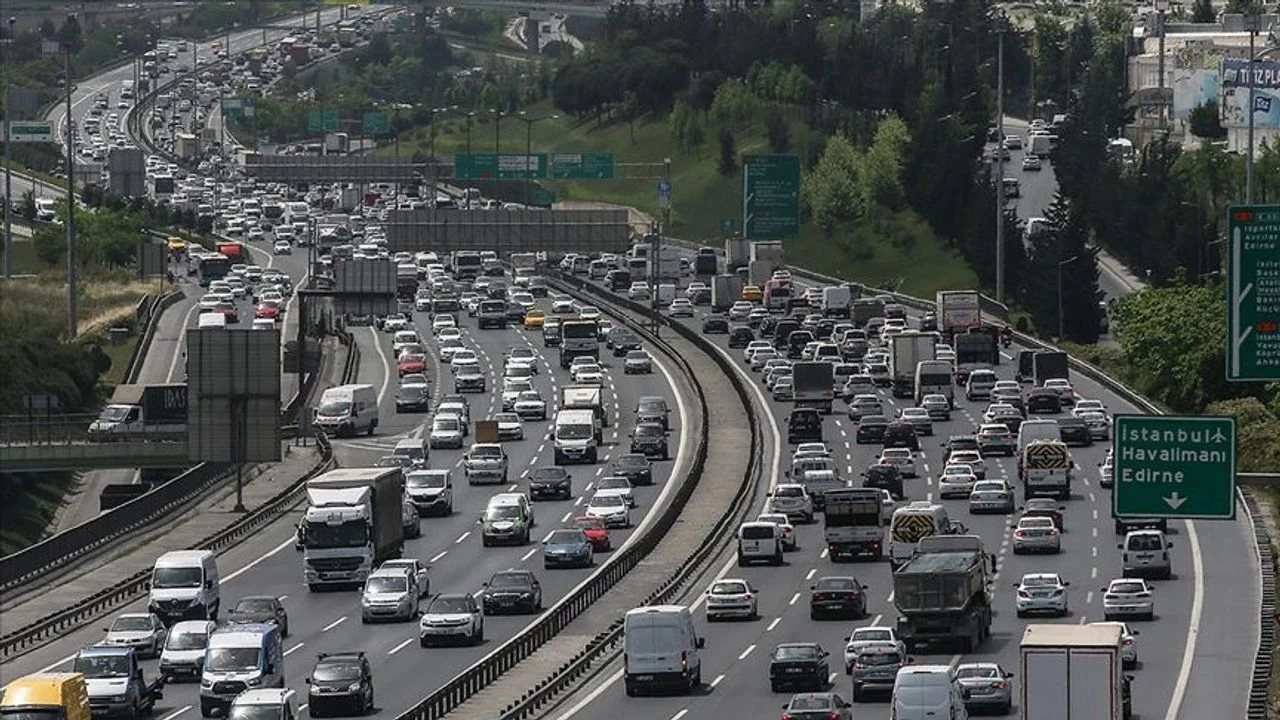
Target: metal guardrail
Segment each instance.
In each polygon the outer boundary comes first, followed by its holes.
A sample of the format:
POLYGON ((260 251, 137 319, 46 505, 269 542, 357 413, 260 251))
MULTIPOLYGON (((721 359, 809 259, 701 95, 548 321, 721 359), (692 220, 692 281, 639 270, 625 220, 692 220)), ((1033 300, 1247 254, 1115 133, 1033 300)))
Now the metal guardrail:
MULTIPOLYGON (((17 585, 43 575, 152 522, 188 502, 216 483, 230 476, 235 467, 203 463, 155 490, 29 548, 0 560, 0 591, 7 591, 17 585)), ((0 660, 7 661, 59 633, 76 627, 148 591, 150 571, 142 571, 28 625, 0 635, 0 660)), ((194 548, 218 551, 233 544, 275 518, 301 497, 308 479, 335 466, 332 449, 323 434, 316 434, 322 460, 308 473, 268 501, 223 530, 197 543, 194 548)), ((339 336, 348 351, 343 371, 343 382, 350 382, 359 366, 359 350, 348 333, 339 336)))
MULTIPOLYGON (((701 388, 686 361, 657 338, 650 338, 677 363, 693 384, 702 413, 702 424, 690 471, 670 504, 650 529, 632 545, 613 556, 576 591, 563 598, 547 611, 533 624, 431 693, 415 706, 399 716, 399 720, 435 720, 458 707, 557 635, 574 619, 608 591, 644 558, 676 522, 699 480, 706 460, 708 435, 706 401, 701 388)), ((647 332, 637 324, 637 331, 647 332)))

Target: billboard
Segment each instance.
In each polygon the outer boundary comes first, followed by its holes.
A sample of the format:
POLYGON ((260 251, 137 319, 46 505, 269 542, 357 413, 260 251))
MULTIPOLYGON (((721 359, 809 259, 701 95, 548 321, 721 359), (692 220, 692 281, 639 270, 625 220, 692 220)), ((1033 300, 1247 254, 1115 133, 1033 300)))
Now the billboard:
POLYGON ((199 462, 242 463, 279 461, 281 457, 280 411, 281 361, 279 330, 188 329, 187 333, 188 411, 190 460, 199 462))
POLYGON ((603 209, 512 210, 499 212, 483 210, 429 209, 425 210, 391 210, 384 225, 387 230, 387 247, 391 252, 430 250, 440 253, 458 250, 493 250, 502 255, 518 252, 623 252, 631 246, 631 231, 629 210, 603 209))
POLYGON ((1244 59, 1227 58, 1223 61, 1221 84, 1222 91, 1220 105, 1223 126, 1229 128, 1247 128, 1249 121, 1249 81, 1251 70, 1253 85, 1253 118, 1255 129, 1280 129, 1280 61, 1258 61, 1251 63, 1244 59))

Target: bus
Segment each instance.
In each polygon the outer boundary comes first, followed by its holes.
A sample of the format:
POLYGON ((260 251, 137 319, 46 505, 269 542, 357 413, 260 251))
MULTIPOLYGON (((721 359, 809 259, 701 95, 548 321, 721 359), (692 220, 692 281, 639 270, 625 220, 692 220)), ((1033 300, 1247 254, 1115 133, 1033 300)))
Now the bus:
POLYGON ((212 281, 225 278, 230 270, 231 263, 226 256, 218 253, 203 253, 194 258, 196 265, 195 270, 200 287, 208 287, 212 281))
POLYGON ((153 181, 153 196, 156 202, 162 203, 171 202, 176 186, 175 178, 172 175, 164 174, 154 176, 153 181))
POLYGON ((786 311, 790 306, 792 295, 792 285, 790 281, 778 278, 773 278, 766 282, 764 289, 763 306, 770 311, 786 311))

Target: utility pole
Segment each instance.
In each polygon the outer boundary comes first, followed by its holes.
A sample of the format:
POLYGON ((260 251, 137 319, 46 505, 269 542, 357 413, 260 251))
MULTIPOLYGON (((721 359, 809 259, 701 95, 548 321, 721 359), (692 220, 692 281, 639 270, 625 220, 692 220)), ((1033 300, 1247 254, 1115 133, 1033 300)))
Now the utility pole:
MULTIPOLYGON (((12 231, 12 209, 14 202, 12 193, 11 122, 13 115, 10 92, 10 73, 6 71, 4 83, 5 115, 4 119, 5 185, 4 230, 4 255, 3 274, 6 281, 12 278, 12 252, 13 248, 12 231)), ((12 55, 16 17, 10 16, 8 20, 8 29, 5 59, 7 64, 12 55)))
POLYGON ((1256 59, 1255 48, 1257 29, 1257 15, 1250 17, 1250 29, 1249 60, 1247 67, 1248 97, 1248 112, 1246 166, 1246 203, 1251 204, 1253 200, 1254 172, 1255 102, 1255 91, 1254 64, 1256 59))
POLYGON ((77 290, 77 265, 75 241, 74 150, 74 122, 72 111, 71 47, 69 43, 64 46, 64 59, 66 119, 67 134, 66 145, 67 190, 66 195, 67 208, 66 223, 68 294, 68 337, 74 340, 77 334, 78 303, 77 290))
POLYGON ((1165 79, 1165 34, 1166 0, 1157 0, 1157 17, 1159 30, 1158 41, 1158 84, 1159 118, 1160 126, 1162 130, 1166 128, 1167 122, 1166 104, 1164 99, 1165 79))
POLYGON ((997 200, 996 209, 996 300, 1003 304, 1005 300, 1005 195, 1003 181, 1004 162, 1003 91, 1003 64, 1004 30, 1002 23, 998 35, 997 119, 997 137, 996 162, 997 166, 996 189, 997 200))

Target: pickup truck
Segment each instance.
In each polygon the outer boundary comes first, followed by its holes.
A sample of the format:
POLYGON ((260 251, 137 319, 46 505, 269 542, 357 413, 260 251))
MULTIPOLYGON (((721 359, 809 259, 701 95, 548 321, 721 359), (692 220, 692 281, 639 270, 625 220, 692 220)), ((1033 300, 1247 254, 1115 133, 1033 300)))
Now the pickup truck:
POLYGON ((157 700, 161 699, 164 680, 161 676, 151 683, 146 682, 133 648, 91 646, 83 649, 76 655, 73 665, 74 672, 83 674, 86 680, 92 717, 126 716, 132 718, 151 713, 157 700))

